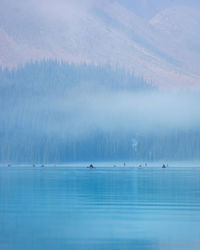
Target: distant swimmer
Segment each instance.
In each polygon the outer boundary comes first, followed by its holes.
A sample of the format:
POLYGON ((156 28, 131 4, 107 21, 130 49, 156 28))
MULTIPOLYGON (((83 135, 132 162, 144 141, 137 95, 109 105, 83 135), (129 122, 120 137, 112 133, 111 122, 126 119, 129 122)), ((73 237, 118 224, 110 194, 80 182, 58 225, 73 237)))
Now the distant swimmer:
POLYGON ((32 167, 36 167, 35 163, 34 165, 33 163, 32 167))
POLYGON ((125 168, 126 164, 125 161, 123 165, 124 165, 125 168))
POLYGON ((45 167, 43 163, 41 166, 41 167, 45 167))
POLYGON ((89 167, 89 168, 93 169, 94 167, 91 163, 89 167))
POLYGON ((163 164, 162 168, 166 168, 165 164, 163 164))
POLYGON ((11 164, 8 164, 8 167, 11 167, 11 164))
POLYGON ((137 167, 141 168, 143 166, 141 164, 137 167))

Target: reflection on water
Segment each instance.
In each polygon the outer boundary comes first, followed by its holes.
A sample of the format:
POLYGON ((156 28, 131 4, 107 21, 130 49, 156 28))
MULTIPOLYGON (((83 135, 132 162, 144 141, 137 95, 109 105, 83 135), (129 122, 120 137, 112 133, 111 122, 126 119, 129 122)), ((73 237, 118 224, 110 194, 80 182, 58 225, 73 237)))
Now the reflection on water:
POLYGON ((170 168, 166 169, 156 168, 109 168, 103 167, 92 169, 77 167, 47 167, 43 168, 21 167, 0 167, 0 250, 7 250, 80 250, 90 249, 105 250, 148 249, 200 249, 200 168, 170 168))

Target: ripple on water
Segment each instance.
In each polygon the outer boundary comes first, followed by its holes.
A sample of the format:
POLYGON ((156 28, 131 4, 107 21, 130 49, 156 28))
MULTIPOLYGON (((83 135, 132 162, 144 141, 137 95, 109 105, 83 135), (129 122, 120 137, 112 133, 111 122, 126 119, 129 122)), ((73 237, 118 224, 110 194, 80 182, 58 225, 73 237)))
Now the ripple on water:
POLYGON ((28 250, 85 249, 113 250, 136 249, 200 249, 200 169, 188 168, 169 168, 164 170, 156 168, 141 169, 133 168, 98 168, 91 170, 84 168, 47 167, 43 168, 19 167, 0 167, 0 250, 28 250))

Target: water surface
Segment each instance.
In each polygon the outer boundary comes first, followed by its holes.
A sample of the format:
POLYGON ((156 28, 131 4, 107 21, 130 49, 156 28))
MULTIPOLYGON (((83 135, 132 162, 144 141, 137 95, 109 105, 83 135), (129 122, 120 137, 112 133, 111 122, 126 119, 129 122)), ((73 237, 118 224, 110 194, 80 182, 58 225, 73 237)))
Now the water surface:
POLYGON ((150 167, 140 169, 129 167, 98 167, 94 169, 73 166, 73 167, 37 167, 23 166, 13 167, 0 166, 0 250, 7 250, 85 250, 89 249, 94 250, 159 249, 200 249, 200 168, 189 167, 171 167, 165 169, 150 167))

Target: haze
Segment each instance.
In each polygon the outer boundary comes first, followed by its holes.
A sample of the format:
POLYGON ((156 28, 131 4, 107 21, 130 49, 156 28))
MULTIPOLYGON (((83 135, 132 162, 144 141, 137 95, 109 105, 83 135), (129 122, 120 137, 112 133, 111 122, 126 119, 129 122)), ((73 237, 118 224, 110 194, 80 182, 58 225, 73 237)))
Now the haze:
MULTIPOLYGON (((4 146, 0 154, 0 159, 10 159, 14 153, 16 159, 34 159, 36 151, 40 160, 44 158, 44 151, 48 153, 50 160, 52 152, 61 152, 65 157, 56 156, 59 160, 67 159, 73 155, 85 156, 85 147, 91 153, 90 145, 96 146, 96 156, 101 153, 111 157, 113 152, 121 157, 129 153, 135 152, 128 138, 140 137, 144 144, 140 147, 141 153, 140 157, 152 155, 148 152, 155 151, 155 159, 163 156, 165 152, 160 153, 161 137, 166 136, 168 142, 169 156, 173 156, 175 150, 182 150, 177 157, 182 158, 188 153, 188 157, 194 158, 198 154, 200 146, 196 140, 200 137, 199 129, 200 123, 200 35, 199 31, 200 15, 200 2, 183 0, 165 1, 145 0, 139 1, 103 0, 99 1, 91 0, 70 0, 66 1, 40 0, 28 1, 0 0, 0 64, 2 68, 0 72, 0 102, 1 106, 0 129, 1 140, 4 146), (93 135, 93 144, 88 142, 93 135), (24 149, 27 153, 23 157, 24 149), (69 148, 68 154, 64 151, 69 148), (105 143, 108 148, 104 148, 105 143)), ((165 140, 163 144, 165 149, 165 140)))
POLYGON ((89 0, 82 1, 78 0, 38 1, 26 1, 2 0, 0 4, 0 64, 4 67, 14 68, 31 61, 49 59, 77 63, 88 63, 98 65, 107 65, 118 66, 145 78, 161 88, 191 88, 195 89, 199 88, 200 76, 199 55, 200 57, 200 37, 199 33, 200 13, 199 3, 196 1, 177 0, 173 1, 157 1, 153 0, 149 1, 107 1, 103 0, 99 1, 89 0))

